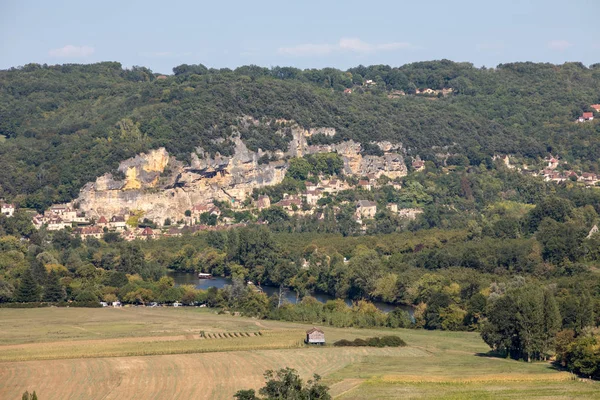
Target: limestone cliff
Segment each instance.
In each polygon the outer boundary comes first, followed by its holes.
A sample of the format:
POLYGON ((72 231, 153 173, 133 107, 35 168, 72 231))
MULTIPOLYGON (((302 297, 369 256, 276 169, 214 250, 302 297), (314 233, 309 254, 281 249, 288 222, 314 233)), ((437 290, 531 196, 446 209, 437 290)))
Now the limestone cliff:
POLYGON ((406 175, 407 171, 400 146, 389 143, 378 143, 384 152, 383 156, 361 156, 361 145, 351 140, 329 145, 307 146, 307 138, 314 134, 335 135, 335 128, 322 128, 307 130, 295 126, 291 129, 293 138, 289 144, 288 151, 275 153, 250 151, 239 137, 234 139, 235 151, 233 156, 227 157, 217 154, 212 157, 201 149, 191 154, 191 165, 185 165, 171 157, 163 147, 122 162, 119 167, 125 178, 116 180, 110 173, 100 177, 93 183, 89 183, 83 188, 77 201, 82 210, 94 217, 122 214, 135 210, 144 211, 144 217, 162 224, 167 217, 174 221, 182 219, 186 210, 190 210, 196 205, 209 203, 215 200, 230 201, 235 208, 251 194, 254 188, 278 184, 283 180, 288 165, 283 159, 322 152, 338 152, 344 160, 344 173, 361 176, 370 175, 386 175, 392 178, 406 175), (265 153, 282 159, 259 165, 258 160, 265 153))

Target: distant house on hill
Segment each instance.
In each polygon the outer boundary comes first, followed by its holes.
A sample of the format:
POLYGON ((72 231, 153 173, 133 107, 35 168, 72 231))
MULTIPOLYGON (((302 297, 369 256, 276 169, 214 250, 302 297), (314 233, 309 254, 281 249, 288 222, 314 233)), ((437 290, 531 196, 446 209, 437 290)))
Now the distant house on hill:
POLYGON ((324 331, 318 328, 314 327, 306 331, 306 336, 305 343, 309 344, 313 344, 324 345, 325 343, 325 336, 324 331))
POLYGON ((367 200, 358 200, 356 208, 356 216, 359 218, 374 218, 376 214, 377 210, 377 203, 367 200))
POLYGON ((414 161, 413 160, 412 165, 413 169, 418 172, 422 171, 425 167, 425 162, 419 159, 418 159, 414 161))
POLYGON ((4 215, 8 217, 12 217, 13 216, 15 211, 15 207, 13 204, 3 203, 2 203, 0 207, 0 212, 4 215))
POLYGON ((124 216, 120 215, 116 215, 112 217, 111 218, 109 225, 112 228, 118 231, 123 231, 126 227, 126 221, 124 216))
POLYGON ((298 198, 294 197, 290 197, 282 199, 274 205, 282 208, 288 211, 293 211, 295 207, 297 209, 301 207, 302 207, 302 200, 298 198))
POLYGON ((547 159, 546 157, 547 164, 547 168, 552 170, 553 169, 557 168, 559 164, 559 160, 556 158, 550 155, 547 159))
POLYGON ((149 227, 145 227, 142 231, 140 235, 143 239, 153 239, 155 238, 155 234, 153 230, 149 227))
POLYGON ((267 208, 268 208, 272 205, 271 204, 269 196, 263 195, 264 196, 259 196, 256 203, 257 208, 260 210, 267 208))
POLYGON ((581 114, 583 115, 579 117, 578 122, 581 122, 590 121, 594 119, 593 112, 585 112, 581 114))
POLYGON ((84 227, 79 229, 78 232, 81 239, 91 238, 101 239, 103 236, 104 232, 102 228, 98 226, 91 226, 89 227, 84 227))
POLYGON ((345 90, 344 88, 344 93, 346 94, 350 94, 352 93, 352 89, 348 88, 346 88, 345 90))
POLYGON ((600 104, 592 104, 594 105, 589 106, 593 109, 598 113, 600 113, 600 104))
POLYGON ((100 216, 100 217, 96 223, 96 225, 97 225, 102 228, 108 226, 108 221, 104 216, 100 216))
POLYGON ((371 191, 372 187, 370 181, 366 180, 360 180, 358 184, 358 186, 364 190, 371 191))

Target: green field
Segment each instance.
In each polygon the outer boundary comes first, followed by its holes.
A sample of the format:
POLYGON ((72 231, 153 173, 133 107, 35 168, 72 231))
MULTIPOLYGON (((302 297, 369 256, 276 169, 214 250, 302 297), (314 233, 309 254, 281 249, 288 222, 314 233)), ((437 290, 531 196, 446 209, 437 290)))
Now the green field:
POLYGON ((569 373, 558 371, 548 363, 526 363, 486 356, 488 349, 476 333, 382 329, 378 330, 324 328, 329 343, 339 339, 395 334, 401 336, 410 346, 403 348, 366 348, 306 347, 301 343, 307 325, 221 315, 205 309, 130 308, 112 309, 47 308, 43 309, 0 309, 0 399, 16 399, 26 390, 36 390, 41 399, 119 399, 123 398, 158 399, 228 399, 239 388, 261 387, 263 370, 288 366, 296 368, 305 379, 316 373, 321 374, 337 399, 447 398, 451 399, 478 398, 600 398, 600 384, 577 379, 569 373))

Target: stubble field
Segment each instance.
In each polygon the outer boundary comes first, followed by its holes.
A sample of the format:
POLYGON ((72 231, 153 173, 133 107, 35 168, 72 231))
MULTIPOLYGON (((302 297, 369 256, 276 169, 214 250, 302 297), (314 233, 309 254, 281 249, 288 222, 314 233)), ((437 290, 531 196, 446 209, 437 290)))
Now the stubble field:
POLYGON ((363 348, 305 347, 302 342, 307 325, 220 315, 204 309, 125 308, 115 309, 0 309, 0 399, 18 399, 25 390, 37 390, 40 400, 59 399, 230 399, 239 388, 258 388, 263 384, 263 371, 288 366, 297 369, 305 379, 320 373, 336 398, 347 399, 445 398, 449 399, 480 398, 600 398, 600 385, 595 382, 582 381, 545 363, 530 364, 485 356, 488 348, 475 333, 432 332, 410 330, 373 330, 324 328, 329 343, 338 339, 398 334, 410 345, 405 348, 363 348))

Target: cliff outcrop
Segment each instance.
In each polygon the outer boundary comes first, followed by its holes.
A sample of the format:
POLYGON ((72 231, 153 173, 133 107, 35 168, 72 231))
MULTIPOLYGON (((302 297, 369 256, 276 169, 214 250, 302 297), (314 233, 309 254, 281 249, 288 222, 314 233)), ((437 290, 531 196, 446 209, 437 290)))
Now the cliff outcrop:
POLYGON ((191 163, 187 166, 176 160, 163 148, 125 160, 118 167, 124 178, 119 179, 110 174, 99 177, 96 181, 85 186, 76 202, 91 217, 125 214, 131 211, 144 211, 144 217, 152 220, 161 225, 167 217, 173 221, 182 219, 186 210, 190 210, 196 205, 207 204, 215 200, 230 202, 234 208, 241 204, 252 192, 254 188, 278 184, 283 180, 288 166, 285 159, 323 152, 338 152, 344 161, 344 173, 360 176, 373 175, 377 177, 384 175, 393 178, 406 175, 407 169, 399 146, 387 142, 378 144, 384 152, 383 156, 362 155, 360 142, 346 141, 329 145, 308 146, 306 139, 314 134, 335 135, 335 128, 321 128, 305 130, 295 126, 292 130, 292 138, 286 153, 251 152, 239 137, 233 139, 235 150, 233 156, 228 157, 217 154, 212 157, 199 148, 191 156, 191 163), (261 164, 258 159, 265 154, 281 159, 261 164))

